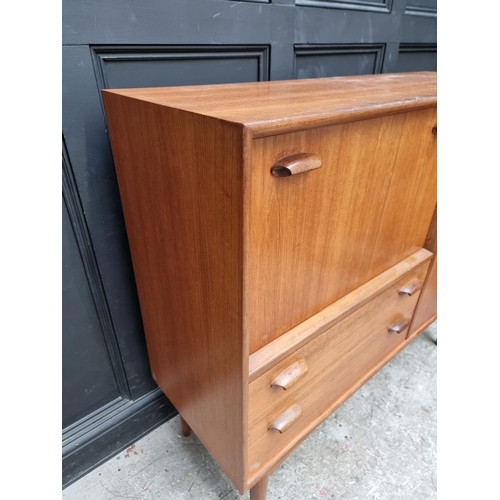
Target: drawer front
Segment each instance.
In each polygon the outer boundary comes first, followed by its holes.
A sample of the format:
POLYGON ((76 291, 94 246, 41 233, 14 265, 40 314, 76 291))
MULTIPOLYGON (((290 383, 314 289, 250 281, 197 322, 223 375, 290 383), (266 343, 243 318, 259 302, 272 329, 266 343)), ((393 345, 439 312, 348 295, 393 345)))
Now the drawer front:
POLYGON ((246 310, 250 311, 248 323, 250 353, 254 352, 319 311, 400 261, 423 246, 436 202, 436 136, 432 132, 436 119, 435 108, 253 140, 250 155, 251 166, 247 198, 249 210, 248 216, 246 310))
POLYGON ((415 290, 416 279, 423 283, 429 266, 428 262, 406 275, 400 280, 328 330, 317 337, 250 383, 249 390, 249 477, 253 476, 277 455, 284 454, 289 443, 308 433, 310 424, 355 386, 364 376, 404 341, 420 292, 415 290), (399 293, 403 290, 409 293, 399 293))

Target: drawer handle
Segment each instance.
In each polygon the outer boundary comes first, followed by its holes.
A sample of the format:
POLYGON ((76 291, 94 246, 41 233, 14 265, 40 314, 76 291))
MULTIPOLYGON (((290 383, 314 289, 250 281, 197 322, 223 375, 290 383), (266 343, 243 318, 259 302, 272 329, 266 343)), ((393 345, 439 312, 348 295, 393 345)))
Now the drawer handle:
POLYGON ((300 418, 302 414, 302 410, 301 406, 297 403, 295 403, 273 420, 268 429, 269 430, 276 430, 281 433, 285 432, 288 428, 300 418))
POLYGON ((271 383, 271 387, 280 387, 284 390, 286 390, 296 383, 301 377, 307 373, 308 369, 308 365, 304 359, 300 359, 300 360, 294 363, 287 368, 276 377, 271 383))
POLYGON ((392 325, 388 327, 388 332, 390 333, 394 333, 394 332, 399 334, 409 327, 410 323, 411 323, 411 319, 405 316, 401 316, 396 319, 392 325))
POLYGON ((278 160, 271 169, 271 174, 275 177, 285 177, 316 169, 321 167, 322 162, 318 155, 309 153, 301 153, 299 154, 291 155, 278 160))
POLYGON ((417 278, 414 278, 403 286, 399 291, 399 295, 406 295, 411 296, 421 290, 422 286, 422 282, 417 278))

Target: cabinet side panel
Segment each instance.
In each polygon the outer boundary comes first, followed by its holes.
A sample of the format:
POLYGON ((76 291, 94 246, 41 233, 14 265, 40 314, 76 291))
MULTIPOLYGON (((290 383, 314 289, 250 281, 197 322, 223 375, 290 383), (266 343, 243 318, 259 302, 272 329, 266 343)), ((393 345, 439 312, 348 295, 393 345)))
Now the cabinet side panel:
POLYGON ((153 377, 240 492, 245 489, 245 432, 248 359, 242 331, 242 131, 240 127, 209 118, 104 92, 104 101, 144 324, 153 377))

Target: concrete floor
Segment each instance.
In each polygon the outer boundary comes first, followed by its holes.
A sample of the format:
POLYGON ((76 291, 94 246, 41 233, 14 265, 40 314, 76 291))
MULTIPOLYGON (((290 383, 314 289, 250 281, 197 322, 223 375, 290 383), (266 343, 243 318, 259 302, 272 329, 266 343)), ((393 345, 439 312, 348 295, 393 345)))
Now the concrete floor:
MULTIPOLYGON (((351 500, 384 499, 430 500, 437 498, 436 453, 437 429, 436 373, 437 349, 432 341, 436 336, 436 322, 386 366, 309 436, 269 479, 268 500, 320 499, 351 500)), ((179 418, 175 417, 65 490, 62 497, 66 500, 104 500, 121 498, 147 500, 218 499, 232 500, 249 498, 249 494, 240 496, 195 436, 185 438, 181 436, 179 418)))

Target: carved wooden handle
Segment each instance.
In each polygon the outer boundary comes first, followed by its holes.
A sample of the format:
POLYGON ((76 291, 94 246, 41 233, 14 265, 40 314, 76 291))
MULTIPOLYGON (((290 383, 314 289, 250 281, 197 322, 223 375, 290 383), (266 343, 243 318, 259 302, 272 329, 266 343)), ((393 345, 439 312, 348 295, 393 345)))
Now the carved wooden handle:
POLYGON ((416 293, 421 290, 422 286, 422 282, 417 278, 415 278, 410 281, 400 288, 399 293, 401 295, 405 295, 405 294, 410 296, 416 293))
POLYGON ((286 390, 297 382, 301 377, 307 373, 308 369, 308 365, 304 359, 300 359, 300 360, 294 363, 287 368, 276 377, 271 383, 271 387, 280 387, 285 390, 286 390))
POLYGON ((306 153, 301 153, 282 158, 275 163, 271 169, 271 174, 276 177, 285 177, 300 173, 319 168, 321 167, 322 163, 321 159, 316 154, 306 153))
POLYGON ((411 322, 411 319, 405 316, 401 315, 393 322, 391 326, 388 327, 388 332, 390 333, 394 333, 394 332, 399 334, 407 328, 408 328, 411 322))
POLYGON ((302 409, 298 403, 295 403, 273 420, 268 429, 269 430, 276 430, 282 433, 286 430, 301 417, 302 413, 302 409))

